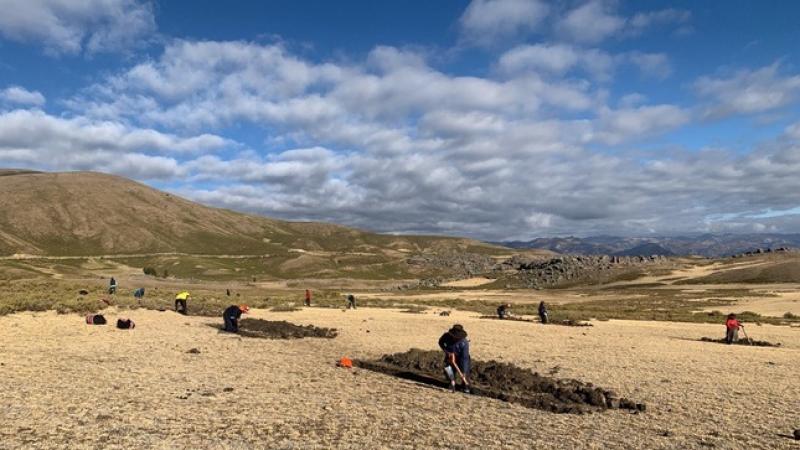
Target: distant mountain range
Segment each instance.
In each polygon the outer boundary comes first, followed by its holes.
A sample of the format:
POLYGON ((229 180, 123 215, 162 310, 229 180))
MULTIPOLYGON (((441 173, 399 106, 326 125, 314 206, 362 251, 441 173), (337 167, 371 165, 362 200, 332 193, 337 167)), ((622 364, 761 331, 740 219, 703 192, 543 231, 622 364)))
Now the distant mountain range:
POLYGON ((497 243, 508 247, 518 249, 545 249, 564 254, 577 254, 590 255, 601 254, 625 256, 646 255, 697 255, 709 257, 722 257, 753 250, 760 248, 800 247, 800 234, 709 234, 663 237, 618 237, 614 236, 539 238, 529 241, 511 241, 497 243))

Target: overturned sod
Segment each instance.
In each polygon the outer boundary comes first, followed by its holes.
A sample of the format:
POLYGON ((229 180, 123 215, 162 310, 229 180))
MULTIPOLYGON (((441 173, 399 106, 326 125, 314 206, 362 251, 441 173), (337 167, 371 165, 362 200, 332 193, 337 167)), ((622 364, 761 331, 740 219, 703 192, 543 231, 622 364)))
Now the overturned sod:
MULTIPOLYGON (((470 389, 473 394, 518 404, 527 407, 559 413, 581 414, 609 409, 623 409, 641 412, 646 410, 645 404, 619 397, 615 392, 573 379, 559 379, 547 377, 511 364, 493 361, 473 361, 470 382, 470 389)), ((377 361, 354 360, 357 367, 444 388, 448 385, 443 375, 444 367, 442 352, 412 349, 404 353, 385 355, 377 361)))
MULTIPOLYGON (((774 343, 766 341, 761 341, 749 339, 741 339, 736 341, 732 342, 732 345, 754 346, 761 347, 780 347, 782 343, 774 343)), ((704 337, 699 340, 702 342, 710 342, 724 344, 728 345, 724 338, 717 339, 708 337, 704 337)))
POLYGON ((506 318, 501 318, 495 315, 483 315, 479 317, 480 319, 497 320, 524 322, 536 323, 538 321, 531 319, 527 319, 519 317, 512 316, 504 317, 506 318))
POLYGON ((338 334, 336 329, 328 328, 321 328, 310 325, 303 326, 290 323, 286 321, 270 321, 259 319, 248 318, 240 321, 239 326, 239 334, 243 336, 270 339, 299 339, 307 337, 328 338, 335 338, 338 334))

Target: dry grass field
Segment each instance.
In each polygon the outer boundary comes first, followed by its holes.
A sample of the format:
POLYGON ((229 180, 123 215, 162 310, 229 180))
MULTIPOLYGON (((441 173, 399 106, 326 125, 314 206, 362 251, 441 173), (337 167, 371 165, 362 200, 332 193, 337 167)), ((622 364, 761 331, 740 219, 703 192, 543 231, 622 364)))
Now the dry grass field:
MULTIPOLYGON (((486 289, 476 280, 428 291, 385 291, 380 283, 339 280, 332 286, 318 280, 231 282, 151 278, 119 265, 120 292, 115 297, 104 294, 106 280, 98 276, 81 278, 52 266, 52 274, 1 281, 0 318, 0 449, 35 448, 446 448, 798 448, 789 435, 800 426, 798 376, 800 369, 799 286, 792 283, 745 283, 720 272, 757 268, 764 277, 767 262, 704 263, 604 286, 536 291, 486 289), (550 376, 590 382, 647 405, 643 414, 614 410, 583 415, 551 413, 483 397, 459 394, 365 370, 336 368, 339 357, 370 359, 415 348, 435 350, 438 337, 454 323, 462 323, 470 334, 473 359, 506 362, 550 376), (253 317, 338 329, 335 339, 270 340, 237 336, 219 331, 221 309, 234 302, 251 304, 253 317), (531 314, 541 299, 551 305, 552 318, 591 320, 592 327, 543 326, 539 323, 479 319, 501 303, 512 302, 515 314, 531 314), (702 337, 722 338, 724 313, 742 311, 751 338, 782 344, 773 348, 699 342, 702 337), (85 324, 82 314, 100 310, 113 322, 124 315, 138 324, 131 331, 85 324), (188 317, 170 311, 174 294, 185 287, 193 293, 188 317), (314 308, 300 308, 304 284, 315 287, 314 308), (353 289, 359 300, 359 309, 345 311, 343 295, 353 289), (132 288, 146 285, 148 294, 141 303, 130 296, 132 288), (730 283, 694 284, 686 280, 727 277, 730 283)), ((774 261, 785 271, 787 260, 774 261)))
POLYGON ((782 436, 797 428, 800 394, 796 379, 800 364, 800 329, 766 325, 749 330, 756 338, 783 343, 778 349, 697 342, 700 337, 721 335, 722 325, 635 321, 596 322, 589 328, 546 326, 529 323, 480 320, 475 313, 455 312, 448 317, 369 308, 347 311, 325 308, 308 308, 295 312, 253 311, 252 316, 338 328, 338 338, 283 341, 246 338, 218 332, 219 318, 183 316, 170 312, 105 310, 108 318, 129 314, 138 324, 131 332, 107 326, 86 326, 81 316, 48 312, 23 312, 0 318, 0 408, 4 422, 0 432, 0 448, 647 448, 798 448, 794 441, 782 436), (469 331, 474 359, 497 359, 547 374, 591 382, 647 404, 646 413, 609 411, 584 415, 554 414, 480 397, 456 394, 365 370, 336 368, 335 363, 341 356, 372 358, 413 348, 435 349, 438 336, 456 321, 469 331))

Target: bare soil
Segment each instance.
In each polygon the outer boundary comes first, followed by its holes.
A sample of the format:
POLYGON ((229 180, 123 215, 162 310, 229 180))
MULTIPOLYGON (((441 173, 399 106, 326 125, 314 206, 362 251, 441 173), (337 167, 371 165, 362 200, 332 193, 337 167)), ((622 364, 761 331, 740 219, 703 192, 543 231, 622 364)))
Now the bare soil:
MULTIPOLYGON (((767 347, 780 347, 782 343, 774 343, 766 341, 755 340, 747 339, 740 339, 729 345, 742 345, 746 346, 767 347)), ((728 345, 725 339, 719 339, 704 337, 699 340, 705 342, 710 342, 724 344, 728 345)))
POLYGON ((301 339, 306 337, 329 338, 335 338, 338 330, 330 328, 319 328, 311 325, 300 326, 286 321, 270 321, 262 319, 250 318, 240 320, 239 327, 239 334, 243 336, 250 337, 270 339, 301 339))
MULTIPOLYGON (((512 364, 492 360, 487 362, 473 360, 470 378, 470 389, 472 394, 498 399, 532 408, 558 413, 584 413, 618 408, 639 411, 644 411, 647 407, 642 403, 637 403, 628 399, 620 399, 618 393, 572 379, 557 379, 543 376, 536 372, 524 369, 512 364)), ((404 353, 385 355, 377 361, 355 361, 359 367, 403 378, 443 387, 449 385, 443 375, 444 365, 442 352, 412 349, 404 353)))

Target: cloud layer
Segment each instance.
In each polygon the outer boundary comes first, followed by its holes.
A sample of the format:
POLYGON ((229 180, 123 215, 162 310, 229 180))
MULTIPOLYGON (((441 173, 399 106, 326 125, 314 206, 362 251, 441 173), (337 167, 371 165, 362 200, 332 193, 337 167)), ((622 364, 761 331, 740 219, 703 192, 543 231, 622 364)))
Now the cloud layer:
MULTIPOLYGON (((764 211, 787 211, 797 207, 795 192, 800 186, 800 127, 796 120, 773 137, 762 139, 746 152, 718 147, 684 148, 667 137, 685 127, 730 116, 780 111, 796 102, 800 76, 777 63, 764 67, 724 71, 699 77, 686 87, 689 102, 654 100, 617 82, 620 74, 655 84, 667 79, 677 70, 667 54, 641 50, 614 51, 598 46, 602 41, 632 39, 654 27, 686 27, 692 15, 672 9, 621 15, 613 2, 589 1, 557 7, 543 3, 511 0, 474 0, 458 19, 458 34, 478 48, 508 44, 491 54, 485 71, 464 74, 443 69, 435 52, 377 45, 363 58, 324 60, 308 58, 284 45, 241 41, 166 40, 162 50, 134 60, 127 67, 96 78, 96 82, 57 103, 65 108, 60 114, 44 111, 45 97, 15 85, 0 94, 0 164, 61 170, 86 169, 108 171, 146 180, 163 180, 175 191, 202 202, 289 219, 326 220, 380 231, 459 234, 488 239, 526 238, 552 234, 630 234, 725 230, 788 230, 799 222, 791 216, 765 216, 764 211), (522 37, 540 35, 534 42, 522 37)), ((48 43, 49 35, 37 36, 54 52, 94 51, 91 42, 100 28, 77 21, 76 39, 59 49, 48 43)), ((119 8, 150 8, 137 2, 108 2, 119 8)))

